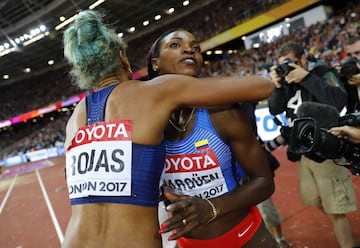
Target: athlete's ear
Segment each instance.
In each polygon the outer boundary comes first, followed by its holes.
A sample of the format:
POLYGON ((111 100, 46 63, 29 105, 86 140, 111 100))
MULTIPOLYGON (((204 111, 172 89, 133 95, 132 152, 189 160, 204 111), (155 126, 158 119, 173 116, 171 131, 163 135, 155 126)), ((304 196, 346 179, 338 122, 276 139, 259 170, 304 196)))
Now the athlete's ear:
POLYGON ((131 79, 132 75, 132 72, 128 58, 126 54, 123 50, 120 50, 119 52, 119 56, 123 67, 124 69, 128 74, 128 78, 131 79))
POLYGON ((130 64, 126 54, 123 50, 120 50, 119 52, 119 56, 122 63, 122 65, 125 65, 123 66, 127 65, 127 67, 130 67, 130 64))
POLYGON ((153 71, 158 72, 159 70, 159 59, 158 58, 154 58, 150 61, 152 62, 152 67, 153 71))

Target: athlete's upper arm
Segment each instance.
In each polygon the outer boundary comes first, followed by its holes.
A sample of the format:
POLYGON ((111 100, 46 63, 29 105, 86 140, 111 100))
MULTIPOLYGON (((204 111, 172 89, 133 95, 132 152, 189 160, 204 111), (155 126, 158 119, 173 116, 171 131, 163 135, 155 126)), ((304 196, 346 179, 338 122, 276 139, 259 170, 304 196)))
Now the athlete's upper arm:
POLYGON ((230 118, 227 118, 226 123, 226 130, 228 137, 228 141, 231 147, 234 156, 248 176, 271 176, 270 171, 267 162, 265 154, 261 145, 259 141, 257 140, 248 117, 244 112, 238 109, 232 109, 231 112, 230 118))
POLYGON ((266 78, 253 76, 254 77, 228 77, 206 78, 198 78, 182 75, 176 75, 163 75, 151 80, 151 84, 159 86, 160 97, 166 98, 174 104, 178 106, 186 106, 209 107, 229 104, 241 101, 258 101, 266 98, 271 94, 275 87, 273 83, 266 78))

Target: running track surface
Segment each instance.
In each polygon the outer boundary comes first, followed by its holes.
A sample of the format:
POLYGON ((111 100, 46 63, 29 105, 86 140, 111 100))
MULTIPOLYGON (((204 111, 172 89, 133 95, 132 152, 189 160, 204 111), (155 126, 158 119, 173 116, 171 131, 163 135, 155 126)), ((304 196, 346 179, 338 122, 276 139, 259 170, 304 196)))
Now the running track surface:
MULTIPOLYGON (((8 168, 4 168, 0 180, 0 248, 60 248, 70 215, 70 208, 64 176, 64 168, 65 160, 63 156, 49 160, 45 160, 8 168)), ((330 224, 317 208, 306 207, 301 204, 298 187, 297 164, 290 162, 286 159, 286 151, 284 147, 273 152, 282 164, 275 175, 276 190, 273 196, 273 200, 284 219, 282 226, 284 235, 291 244, 291 247, 300 248, 339 248, 330 224)), ((356 238, 360 241, 360 210, 347 214, 353 227, 356 238)), ((360 209, 360 177, 352 176, 353 181, 358 201, 358 208, 360 209)))

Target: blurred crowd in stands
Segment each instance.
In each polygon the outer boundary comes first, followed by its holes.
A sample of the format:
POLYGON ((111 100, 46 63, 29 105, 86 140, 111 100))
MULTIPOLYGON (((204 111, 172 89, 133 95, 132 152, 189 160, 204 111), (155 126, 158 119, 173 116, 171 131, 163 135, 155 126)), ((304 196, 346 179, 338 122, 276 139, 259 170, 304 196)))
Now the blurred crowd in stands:
POLYGON ((0 156, 1 154, 0 160, 9 157, 31 151, 54 147, 59 147, 63 145, 65 140, 65 125, 69 117, 70 112, 63 112, 54 114, 53 114, 28 121, 28 123, 22 123, 14 125, 7 130, 0 132, 1 141, 0 142, 1 147, 0 156))
MULTIPOLYGON (((333 15, 325 22, 316 24, 304 29, 293 30, 290 35, 279 37, 270 43, 264 43, 258 48, 246 50, 240 44, 231 54, 226 52, 217 57, 208 57, 204 54, 205 62, 202 72, 202 76, 240 75, 259 74, 266 75, 270 67, 276 63, 275 57, 279 45, 289 40, 294 40, 303 44, 309 59, 320 59, 332 66, 338 63, 346 56, 343 49, 348 38, 360 36, 360 1, 349 1, 343 8, 334 10, 333 15)), ((249 6, 250 0, 243 1, 231 0, 216 1, 210 6, 203 7, 157 31, 130 42, 127 54, 132 62, 133 72, 146 66, 146 55, 153 39, 166 30, 178 27, 182 27, 192 32, 202 40, 206 40, 217 34, 222 32, 259 13, 285 2, 285 0, 276 0, 258 1, 258 4, 249 6)), ((72 85, 66 71, 61 69, 31 79, 27 81, 7 86, 0 91, 0 121, 67 98, 81 92, 78 88, 72 85)), ((27 123, 17 124, 9 128, 0 129, 0 159, 36 149, 51 147, 57 142, 63 142, 65 125, 70 112, 59 112, 37 119, 37 122, 28 121, 27 123)))
POLYGON ((140 39, 129 41, 128 52, 133 71, 141 69, 147 65, 147 59, 145 55, 148 53, 151 43, 166 30, 181 28, 191 31, 200 41, 206 40, 257 15, 267 11, 289 0, 256 0, 255 5, 253 0, 244 0, 240 1, 236 0, 223 0, 221 1, 215 1, 209 5, 196 10, 184 17, 178 20, 168 24, 165 28, 161 28, 141 37, 140 39))
POLYGON ((67 73, 62 70, 57 70, 55 71, 51 71, 38 77, 31 78, 25 81, 8 85, 4 89, 0 91, 0 104, 1 108, 0 115, 0 120, 7 119, 33 110, 39 108, 44 107, 52 103, 67 99, 69 97, 80 93, 81 91, 77 87, 72 85, 67 73))
POLYGON ((256 74, 260 74, 267 73, 270 67, 276 64, 276 59, 277 49, 284 43, 291 40, 298 42, 304 46, 309 60, 322 60, 330 66, 334 66, 347 56, 344 51, 344 47, 347 41, 351 37, 358 37, 360 34, 360 20, 359 16, 360 4, 358 3, 339 11, 326 22, 313 25, 308 28, 293 30, 289 35, 280 37, 272 42, 263 44, 258 48, 253 48, 248 50, 238 51, 238 53, 225 54, 219 59, 206 64, 203 68, 203 76, 239 75, 256 74))

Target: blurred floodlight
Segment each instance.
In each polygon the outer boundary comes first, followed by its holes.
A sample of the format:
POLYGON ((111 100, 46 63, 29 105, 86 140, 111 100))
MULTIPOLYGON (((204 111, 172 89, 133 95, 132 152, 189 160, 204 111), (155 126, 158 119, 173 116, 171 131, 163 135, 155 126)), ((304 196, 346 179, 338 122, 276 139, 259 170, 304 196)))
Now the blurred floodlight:
POLYGON ((95 8, 104 2, 106 1, 104 0, 97 0, 97 1, 90 5, 89 8, 90 9, 94 9, 95 8))
POLYGON ((174 13, 175 9, 173 8, 169 8, 166 12, 167 14, 171 14, 174 13))
POLYGON ((190 1, 187 0, 183 2, 183 6, 185 6, 189 5, 190 1))

